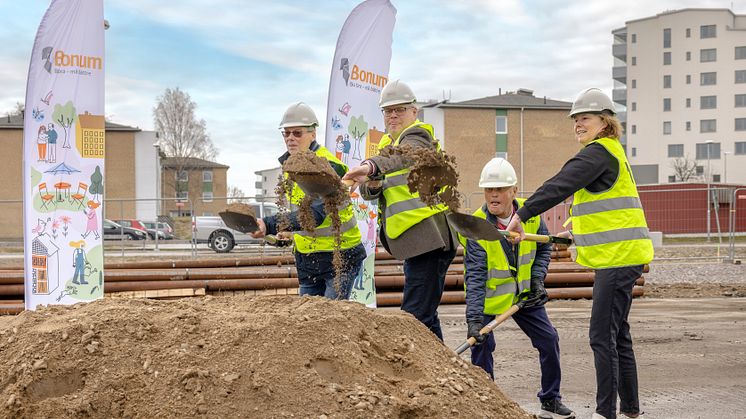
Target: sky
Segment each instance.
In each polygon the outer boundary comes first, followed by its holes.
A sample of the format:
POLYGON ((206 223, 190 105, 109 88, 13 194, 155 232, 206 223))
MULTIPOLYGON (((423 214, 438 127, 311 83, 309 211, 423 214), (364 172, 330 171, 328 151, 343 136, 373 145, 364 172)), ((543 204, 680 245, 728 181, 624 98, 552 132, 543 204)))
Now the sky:
MULTIPOLYGON (((296 101, 305 101, 315 110, 320 121, 325 119, 329 80, 336 41, 343 23, 359 0, 194 0, 168 1, 146 0, 104 0, 105 16, 112 26, 106 33, 106 116, 114 122, 152 131, 154 105, 165 89, 178 87, 188 93, 197 105, 196 116, 206 121, 208 133, 220 152, 215 161, 230 166, 227 185, 241 189, 248 197, 254 194, 255 171, 279 166, 277 159, 286 149, 277 128, 285 108, 296 101)), ((576 1, 572 0, 390 0, 397 10, 389 78, 408 82, 421 102, 430 99, 470 100, 524 88, 534 90, 536 96, 571 101, 582 88, 598 87, 611 94, 612 30, 625 26, 626 21, 652 16, 665 11, 686 8, 729 8, 738 14, 746 14, 746 1, 684 0, 576 1)), ((28 65, 36 31, 50 1, 36 0, 0 0, 0 116, 24 100, 28 65)), ((318 137, 323 139, 323 126, 318 137)))

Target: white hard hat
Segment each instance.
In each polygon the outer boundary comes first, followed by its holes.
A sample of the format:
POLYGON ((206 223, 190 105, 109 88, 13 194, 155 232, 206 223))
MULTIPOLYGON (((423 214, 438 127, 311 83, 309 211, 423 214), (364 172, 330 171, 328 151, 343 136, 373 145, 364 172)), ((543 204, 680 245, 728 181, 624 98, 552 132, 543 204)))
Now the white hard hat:
POLYGON ((505 158, 495 157, 488 162, 483 168, 480 176, 479 185, 480 188, 498 188, 510 186, 515 186, 517 183, 517 178, 516 173, 513 167, 505 158))
POLYGON ((288 107, 283 116, 280 124, 280 128, 307 126, 318 126, 319 124, 318 120, 313 110, 306 104, 302 102, 297 102, 288 107))
POLYGON ((396 105, 415 103, 416 98, 411 88, 407 85, 399 80, 393 80, 395 81, 390 81, 382 88, 379 103, 379 107, 383 108, 396 105))
POLYGON ((581 92, 577 97, 572 106, 569 117, 582 113, 600 113, 604 111, 609 111, 612 115, 616 114, 612 100, 598 88, 590 88, 581 92))

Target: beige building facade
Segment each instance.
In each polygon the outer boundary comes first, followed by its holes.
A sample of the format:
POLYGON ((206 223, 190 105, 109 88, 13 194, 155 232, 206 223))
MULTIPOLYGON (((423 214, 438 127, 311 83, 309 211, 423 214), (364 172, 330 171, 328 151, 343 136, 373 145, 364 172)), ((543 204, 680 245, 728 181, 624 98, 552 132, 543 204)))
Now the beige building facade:
POLYGON ((563 164, 581 148, 574 138, 572 124, 568 117, 571 103, 534 96, 532 91, 525 89, 469 101, 424 105, 421 110, 423 121, 432 124, 445 150, 456 158, 460 178, 459 189, 463 195, 465 205, 473 210, 483 204, 483 191, 478 185, 482 167, 493 157, 500 156, 508 159, 516 170, 519 190, 527 196, 560 170, 563 164))
POLYGON ((624 27, 613 31, 614 81, 613 99, 622 111, 619 116, 625 122, 627 154, 638 184, 650 184, 689 181, 742 183, 746 181, 746 15, 737 15, 727 9, 681 9, 627 22, 624 27), (683 160, 697 164, 694 178, 680 179, 675 169, 683 160))
POLYGON ((180 158, 166 157, 161 160, 162 172, 162 181, 161 188, 164 200, 161 206, 163 213, 173 217, 189 215, 199 216, 208 215, 216 215, 227 206, 227 171, 229 166, 218 163, 196 158, 180 158))

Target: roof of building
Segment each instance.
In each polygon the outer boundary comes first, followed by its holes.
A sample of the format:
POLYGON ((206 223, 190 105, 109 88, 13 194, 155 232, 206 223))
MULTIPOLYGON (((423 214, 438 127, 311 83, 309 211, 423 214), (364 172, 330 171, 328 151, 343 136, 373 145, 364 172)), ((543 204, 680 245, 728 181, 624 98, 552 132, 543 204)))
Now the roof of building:
POLYGON ((281 171, 283 167, 279 166, 273 168, 260 170, 253 172, 257 175, 261 175, 265 173, 271 173, 277 171, 281 171))
MULTIPOLYGON (((730 14, 735 17, 741 17, 746 15, 739 15, 734 13, 731 9, 725 8, 685 8, 679 9, 667 10, 663 12, 659 13, 655 15, 631 20, 625 22, 625 24, 634 23, 646 20, 659 18, 663 16, 685 12, 726 12, 730 14)), ((619 28, 612 31, 612 33, 626 28, 626 26, 623 28, 619 28)))
POLYGON ((549 99, 545 97, 535 97, 532 90, 524 89, 520 89, 516 92, 509 92, 493 96, 459 102, 446 102, 438 104, 437 107, 450 108, 482 108, 505 109, 538 109, 567 110, 571 109, 572 103, 570 102, 549 99))
MULTIPOLYGON (((24 114, 9 114, 6 116, 0 117, 0 129, 23 129, 24 118, 24 114)), ((125 131, 138 132, 142 129, 107 121, 105 123, 105 127, 107 131, 125 131)))
POLYGON ((180 167, 184 169, 220 168, 228 169, 230 166, 202 159, 189 157, 185 158, 167 157, 162 160, 161 164, 163 168, 173 168, 180 167))

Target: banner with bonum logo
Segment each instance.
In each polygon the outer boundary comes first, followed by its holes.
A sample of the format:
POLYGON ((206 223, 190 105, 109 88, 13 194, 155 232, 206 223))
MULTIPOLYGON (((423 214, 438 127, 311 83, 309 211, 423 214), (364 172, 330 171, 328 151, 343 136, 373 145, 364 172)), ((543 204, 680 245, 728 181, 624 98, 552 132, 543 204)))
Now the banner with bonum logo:
POLYGON ((102 236, 105 128, 104 113, 104 33, 103 0, 53 0, 43 17, 34 42, 28 76, 25 106, 23 152, 25 307, 33 311, 38 305, 55 304, 71 304, 103 297, 103 245, 102 236))
MULTIPOLYGON (((368 0, 361 3, 350 13, 339 35, 331 72, 327 113, 325 146, 349 167, 356 167, 364 160, 378 153, 378 144, 385 131, 382 114, 378 105, 380 92, 387 81, 390 65, 393 27, 395 23, 396 10, 389 0, 368 0)), ((377 238, 377 202, 364 201, 355 190, 351 195, 357 220, 368 255, 363 269, 353 285, 351 299, 375 308, 374 264, 377 238)))

